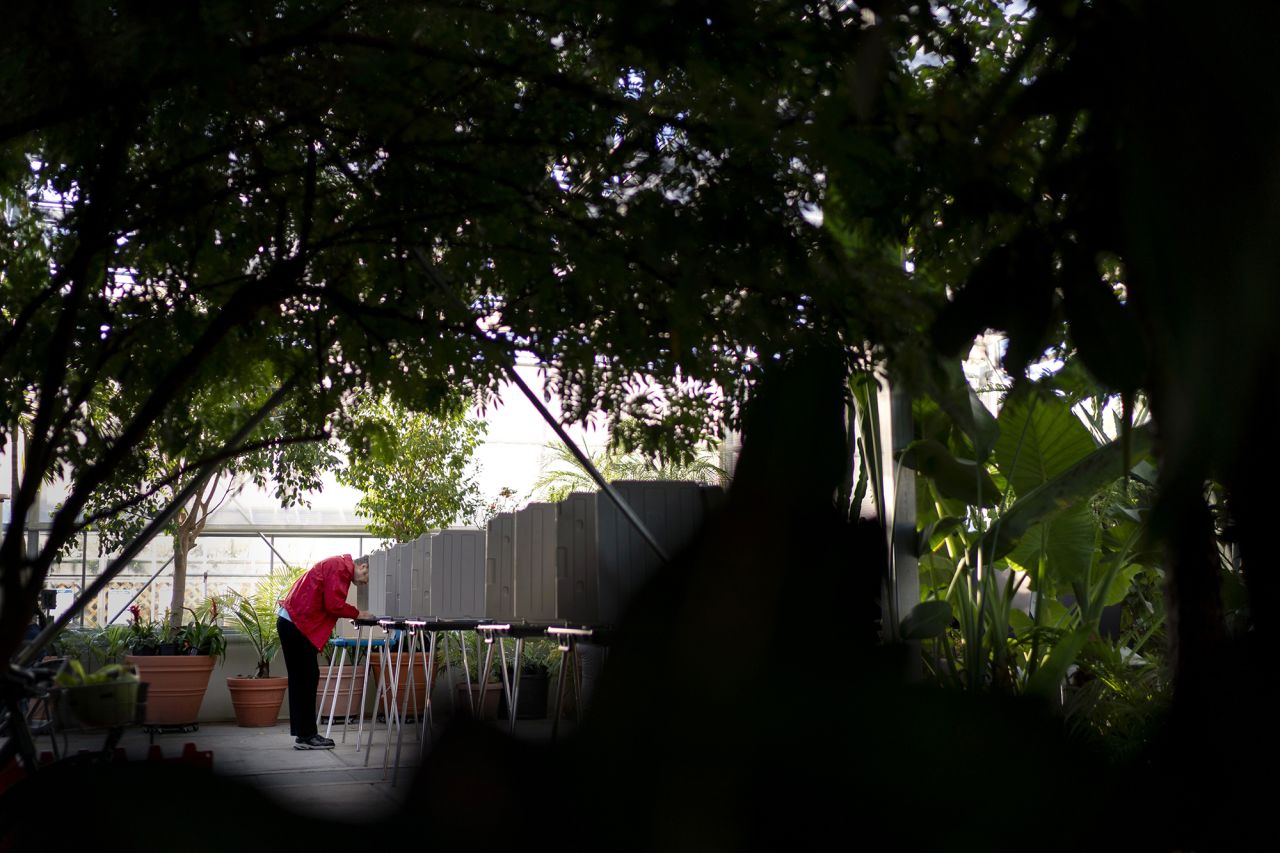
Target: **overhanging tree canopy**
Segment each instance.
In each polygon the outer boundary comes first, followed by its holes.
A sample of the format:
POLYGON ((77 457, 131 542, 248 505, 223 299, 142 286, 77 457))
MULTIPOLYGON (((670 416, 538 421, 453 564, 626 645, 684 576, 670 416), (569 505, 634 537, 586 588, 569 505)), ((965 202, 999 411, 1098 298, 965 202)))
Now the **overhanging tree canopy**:
MULTIPOLYGON (((352 392, 387 393, 426 411, 451 392, 495 387, 512 349, 531 349, 553 367, 570 417, 595 409, 662 419, 631 383, 638 374, 665 384, 668 427, 641 434, 669 451, 697 439, 730 413, 761 364, 819 330, 862 343, 867 329, 851 324, 849 288, 820 263, 829 239, 802 215, 819 198, 821 178, 805 161, 803 131, 839 65, 833 58, 863 37, 837 6, 691 18, 689 45, 674 50, 653 19, 628 5, 533 3, 516 10, 485 6, 423 9, 418 3, 213 4, 162 13, 126 2, 56 17, 28 7, 15 11, 0 44, 0 173, 5 189, 1 421, 26 423, 28 468, 12 505, 17 516, 31 508, 42 476, 71 472, 72 492, 53 518, 49 543, 38 555, 25 555, 15 527, 0 547, 5 611, 0 653, 12 650, 52 556, 78 530, 89 497, 145 449, 181 452, 203 388, 263 368, 288 385, 300 432, 341 430, 352 392), (89 416, 109 397, 115 421, 103 427, 89 416), (776 44, 793 44, 791 56, 770 58, 776 44), (713 380, 727 398, 707 397, 713 380)), ((230 417, 217 428, 224 439, 238 427, 230 417)))

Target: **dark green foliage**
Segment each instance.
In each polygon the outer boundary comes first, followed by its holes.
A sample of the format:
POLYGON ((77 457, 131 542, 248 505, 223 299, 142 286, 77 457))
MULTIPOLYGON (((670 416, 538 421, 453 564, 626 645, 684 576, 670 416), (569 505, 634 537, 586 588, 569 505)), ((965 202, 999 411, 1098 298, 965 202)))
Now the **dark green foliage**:
POLYGON ((384 544, 411 541, 424 533, 464 522, 480 511, 481 500, 472 456, 483 439, 485 424, 469 417, 460 400, 454 400, 437 414, 412 412, 387 400, 361 403, 353 413, 355 428, 349 441, 348 466, 339 472, 339 480, 363 492, 356 506, 372 534, 383 538, 384 544))

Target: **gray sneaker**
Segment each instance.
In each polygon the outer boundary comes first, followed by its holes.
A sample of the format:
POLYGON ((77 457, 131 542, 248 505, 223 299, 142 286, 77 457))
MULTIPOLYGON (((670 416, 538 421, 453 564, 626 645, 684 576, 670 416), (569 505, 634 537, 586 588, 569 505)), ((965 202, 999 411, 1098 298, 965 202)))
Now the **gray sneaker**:
POLYGON ((334 741, 316 734, 306 738, 297 737, 293 748, 301 750, 314 750, 333 749, 335 745, 334 741))

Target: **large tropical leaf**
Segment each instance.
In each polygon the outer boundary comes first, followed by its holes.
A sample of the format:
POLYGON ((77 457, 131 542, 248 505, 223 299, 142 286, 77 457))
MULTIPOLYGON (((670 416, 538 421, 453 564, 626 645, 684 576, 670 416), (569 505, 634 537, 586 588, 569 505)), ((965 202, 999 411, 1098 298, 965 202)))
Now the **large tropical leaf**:
POLYGON ((984 467, 971 460, 966 460, 955 458, 945 446, 932 438, 914 442, 905 449, 901 456, 901 463, 928 477, 943 497, 962 501, 967 504, 987 507, 994 506, 998 499, 999 491, 984 467))
MULTIPOLYGON (((1019 493, 1019 499, 1003 514, 981 542, 989 560, 998 559, 1011 551, 1032 526, 1090 496, 1122 475, 1125 449, 1119 439, 1098 448, 1055 476, 1025 493, 1019 493)), ((1144 459, 1150 454, 1151 434, 1149 426, 1134 427, 1129 448, 1130 466, 1144 459)))
POLYGON ((993 451, 996 466, 1009 482, 1018 497, 1022 497, 1070 468, 1095 450, 1096 444, 1088 429, 1062 400, 1049 394, 1029 394, 1007 400, 998 419, 1000 432, 993 451))
POLYGON ((918 603, 902 621, 900 631, 902 638, 910 640, 925 639, 941 635, 953 620, 952 607, 947 601, 932 600, 918 603))
POLYGON ((1047 659, 1029 680, 1026 689, 1028 693, 1035 694, 1050 698, 1058 691, 1067 674, 1067 670, 1077 657, 1087 641, 1092 631, 1089 626, 1080 626, 1055 644, 1047 659))
POLYGON ((901 354, 897 362, 903 383, 917 396, 926 395, 970 441, 978 461, 985 462, 995 446, 1000 429, 994 416, 988 411, 966 379, 958 359, 915 351, 901 354))
POLYGON ((943 369, 947 380, 946 384, 934 390, 933 396, 940 408, 948 414, 973 445, 978 461, 985 461, 997 444, 1001 431, 996 418, 987 409, 965 378, 958 362, 949 359, 943 369))
POLYGON ((1088 505, 1082 502, 1075 507, 1057 514, 1030 527, 1007 556, 1008 561, 1034 577, 1041 557, 1045 557, 1047 577, 1052 581, 1068 584, 1087 582, 1100 535, 1100 529, 1088 505))
POLYGON ((1112 606, 1121 604, 1129 593, 1134 578, 1145 569, 1142 565, 1134 563, 1123 567, 1116 572, 1103 596, 1103 606, 1112 606))

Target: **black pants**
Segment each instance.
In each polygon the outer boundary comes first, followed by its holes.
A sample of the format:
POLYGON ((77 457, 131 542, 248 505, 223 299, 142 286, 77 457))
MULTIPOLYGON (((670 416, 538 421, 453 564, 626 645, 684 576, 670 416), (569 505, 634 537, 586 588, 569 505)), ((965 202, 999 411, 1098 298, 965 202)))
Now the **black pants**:
POLYGON ((316 719, 316 693, 319 675, 316 649, 302 632, 289 620, 277 616, 277 628, 288 673, 289 714, 291 734, 297 737, 306 738, 317 734, 316 719))

